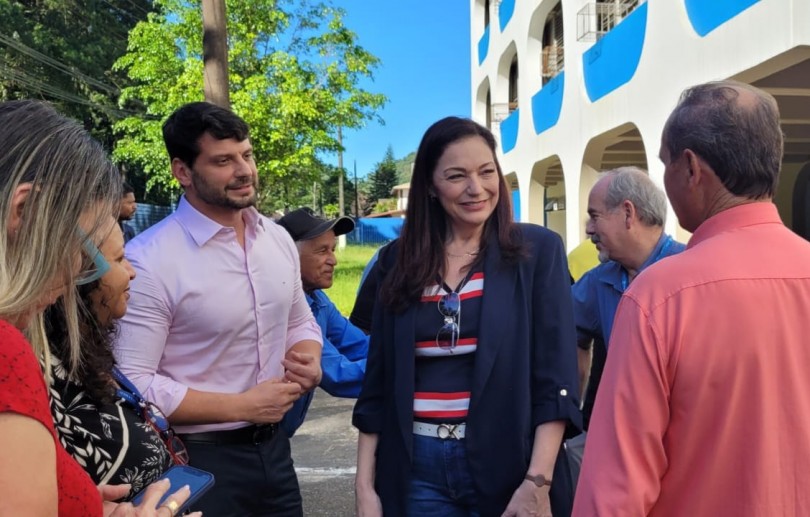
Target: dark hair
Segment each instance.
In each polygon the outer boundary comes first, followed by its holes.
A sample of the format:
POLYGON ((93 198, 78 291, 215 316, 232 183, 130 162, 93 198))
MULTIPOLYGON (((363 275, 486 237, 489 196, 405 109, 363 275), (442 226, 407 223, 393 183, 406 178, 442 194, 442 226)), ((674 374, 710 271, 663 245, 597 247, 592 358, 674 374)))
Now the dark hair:
POLYGON ((122 183, 122 198, 131 193, 134 193, 134 189, 128 182, 124 181, 122 183))
MULTIPOLYGON (((413 168, 405 220, 399 240, 397 262, 382 285, 382 300, 395 312, 403 311, 409 304, 419 299, 424 288, 434 282, 443 267, 445 258, 445 242, 448 235, 448 218, 440 203, 430 199, 434 171, 438 162, 448 146, 466 138, 481 137, 492 151, 499 179, 499 198, 495 210, 485 225, 481 245, 483 251, 491 235, 496 234, 503 258, 508 262, 515 262, 525 254, 518 227, 513 223, 510 196, 496 153, 496 143, 491 131, 471 120, 455 117, 447 117, 433 124, 425 133, 418 148, 413 168)), ((480 253, 479 260, 483 259, 484 253, 480 253)))
POLYGON ((200 152, 198 140, 204 133, 208 133, 216 139, 221 140, 232 138, 240 142, 246 140, 249 135, 249 129, 247 123, 231 111, 207 102, 197 102, 184 105, 173 113, 163 124, 163 137, 170 159, 178 158, 191 168, 200 152))
MULTIPOLYGON (((112 343, 117 330, 117 324, 113 321, 108 326, 103 326, 92 308, 90 294, 100 287, 101 279, 77 287, 79 302, 79 335, 82 358, 77 368, 70 372, 71 380, 80 384, 91 398, 99 403, 112 403, 115 399, 115 387, 112 381, 112 372, 115 361, 112 350, 112 343)), ((63 300, 61 297, 56 303, 47 308, 45 315, 45 329, 51 352, 55 356, 65 365, 69 364, 70 355, 63 300)))
POLYGON ((677 106, 667 121, 664 132, 664 141, 673 160, 686 149, 690 149, 708 163, 728 191, 735 195, 752 199, 760 199, 773 196, 777 186, 783 151, 783 141, 778 106, 775 100, 770 94, 747 84, 728 80, 697 85, 684 91, 677 106), (753 94, 753 98, 740 98, 743 91, 753 94))

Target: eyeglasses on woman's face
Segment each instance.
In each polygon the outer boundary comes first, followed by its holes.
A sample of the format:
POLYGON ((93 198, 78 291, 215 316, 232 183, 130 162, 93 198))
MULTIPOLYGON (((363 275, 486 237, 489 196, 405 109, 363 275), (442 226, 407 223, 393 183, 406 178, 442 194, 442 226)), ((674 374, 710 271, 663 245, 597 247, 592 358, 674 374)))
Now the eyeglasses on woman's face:
POLYGON ((82 270, 75 278, 75 285, 85 285, 99 279, 110 270, 110 265, 94 242, 82 230, 78 231, 83 239, 82 247, 84 256, 82 262, 87 265, 82 270))

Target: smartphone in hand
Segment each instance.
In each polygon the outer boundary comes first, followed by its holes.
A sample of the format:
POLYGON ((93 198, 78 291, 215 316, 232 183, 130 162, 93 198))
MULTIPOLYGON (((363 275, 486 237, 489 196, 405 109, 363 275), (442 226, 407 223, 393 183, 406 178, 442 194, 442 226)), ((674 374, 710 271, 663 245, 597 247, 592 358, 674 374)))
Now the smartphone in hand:
MULTIPOLYGON (((189 485, 191 494, 188 499, 180 507, 175 515, 181 515, 186 511, 203 495, 214 485, 214 476, 212 473, 191 467, 186 465, 177 465, 168 469, 157 481, 168 478, 171 484, 170 489, 162 497, 157 506, 161 506, 169 496, 184 486, 189 485)), ((135 505, 139 505, 144 497, 147 486, 145 487, 130 501, 135 505)))

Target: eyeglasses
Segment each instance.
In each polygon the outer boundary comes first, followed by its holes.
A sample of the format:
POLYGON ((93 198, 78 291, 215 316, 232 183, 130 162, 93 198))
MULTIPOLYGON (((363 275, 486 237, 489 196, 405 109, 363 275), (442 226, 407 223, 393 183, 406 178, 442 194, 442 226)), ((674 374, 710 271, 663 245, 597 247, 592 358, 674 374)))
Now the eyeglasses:
POLYGON ((145 401, 140 405, 142 416, 158 435, 166 447, 175 465, 187 465, 189 461, 189 457, 187 449, 185 445, 170 426, 167 418, 157 406, 150 402, 145 401))
POLYGON ((166 447, 171 458, 176 465, 186 465, 189 461, 188 451, 183 443, 169 424, 168 419, 158 406, 144 399, 136 387, 117 367, 113 367, 112 374, 119 386, 116 392, 119 397, 132 408, 139 412, 144 421, 154 430, 166 447))
POLYGON ((436 337, 436 343, 438 347, 444 350, 452 350, 457 346, 460 332, 460 320, 461 300, 458 292, 450 292, 443 295, 438 301, 438 309, 440 313, 444 318, 443 324, 439 330, 436 337))
POLYGON ((110 269, 110 265, 102 253, 89 237, 81 230, 78 231, 84 240, 82 245, 84 254, 92 261, 92 266, 83 270, 75 279, 75 285, 85 285, 99 279, 107 273, 110 269))

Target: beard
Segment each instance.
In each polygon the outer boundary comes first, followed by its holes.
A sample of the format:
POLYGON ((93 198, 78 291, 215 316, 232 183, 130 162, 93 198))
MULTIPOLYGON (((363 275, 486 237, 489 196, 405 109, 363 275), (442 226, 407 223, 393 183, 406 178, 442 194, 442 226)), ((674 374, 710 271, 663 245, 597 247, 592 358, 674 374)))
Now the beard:
POLYGON ((599 262, 603 264, 610 261, 610 258, 607 252, 603 250, 599 250, 598 253, 598 258, 599 262))
MULTIPOLYGON (((607 251, 603 248, 598 248, 598 258, 599 262, 603 264, 611 260, 607 251)), ((600 243, 600 239, 594 235, 591 240, 595 245, 600 243)))
POLYGON ((231 182, 226 185, 225 189, 221 190, 209 183, 203 175, 192 170, 191 178, 195 191, 200 199, 209 205, 233 209, 237 210, 254 206, 256 205, 257 197, 257 178, 253 176, 238 179, 231 182), (228 196, 228 191, 245 186, 246 185, 253 185, 253 192, 251 195, 234 198, 228 196))

